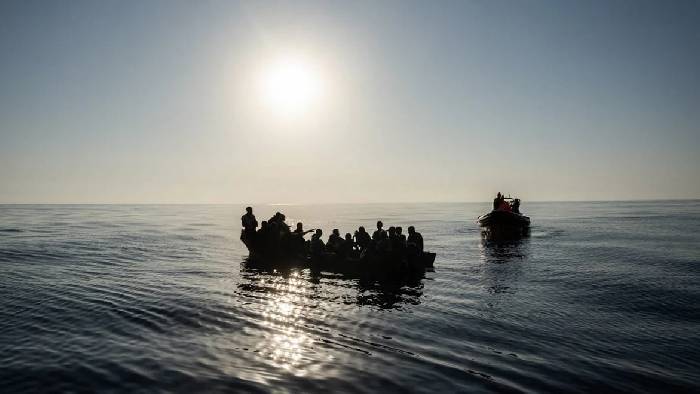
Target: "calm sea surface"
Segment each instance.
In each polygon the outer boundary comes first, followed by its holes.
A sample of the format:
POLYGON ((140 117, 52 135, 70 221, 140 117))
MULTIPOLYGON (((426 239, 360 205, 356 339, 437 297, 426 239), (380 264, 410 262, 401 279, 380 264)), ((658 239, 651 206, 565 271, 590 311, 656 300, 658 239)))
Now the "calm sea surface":
POLYGON ((426 249, 437 252, 435 270, 419 280, 376 283, 306 270, 266 271, 245 264, 246 250, 238 239, 242 206, 89 205, 0 206, 0 392, 32 391, 323 392, 559 392, 624 391, 663 392, 700 390, 700 201, 676 202, 524 203, 522 210, 533 218, 532 236, 519 242, 497 244, 483 240, 473 219, 489 210, 489 204, 435 204, 280 206, 256 206, 258 220, 269 218, 277 209, 287 214, 289 224, 301 220, 307 228, 339 229, 344 233, 381 219, 388 225, 415 225, 425 238, 426 249))

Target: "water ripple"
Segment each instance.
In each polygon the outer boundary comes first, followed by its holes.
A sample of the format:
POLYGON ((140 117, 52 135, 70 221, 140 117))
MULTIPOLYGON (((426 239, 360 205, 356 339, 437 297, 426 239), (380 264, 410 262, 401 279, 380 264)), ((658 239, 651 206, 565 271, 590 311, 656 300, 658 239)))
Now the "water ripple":
MULTIPOLYGON (((489 204, 289 206, 289 218, 304 218, 306 225, 350 231, 377 218, 398 225, 416 224, 430 249, 438 252, 435 271, 418 278, 356 278, 289 267, 256 267, 245 262, 236 227, 242 206, 0 206, 0 379, 6 392, 38 391, 255 392, 285 391, 298 392, 487 392, 690 391, 698 386, 700 301, 699 271, 700 204, 690 207, 673 203, 582 203, 527 206, 534 222, 531 237, 515 243, 483 240, 473 222, 489 204)), ((269 217, 280 207, 261 207, 260 217, 269 217)))

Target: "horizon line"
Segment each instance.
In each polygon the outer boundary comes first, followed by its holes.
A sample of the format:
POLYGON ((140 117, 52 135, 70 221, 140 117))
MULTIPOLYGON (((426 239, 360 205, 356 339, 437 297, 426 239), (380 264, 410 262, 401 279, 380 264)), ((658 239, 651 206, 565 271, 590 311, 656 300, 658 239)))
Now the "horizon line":
MULTIPOLYGON (((20 202, 0 202, 0 205, 135 205, 237 205, 260 206, 294 206, 317 205, 370 205, 393 204, 468 204, 491 203, 490 199, 483 201, 386 201, 364 202, 305 202, 301 203, 293 202, 286 203, 270 202, 258 202, 254 203, 246 202, 123 202, 30 202, 26 203, 20 202)), ((590 200, 527 200, 524 202, 543 203, 578 203, 629 202, 665 202, 700 201, 700 197, 695 198, 652 198, 609 200, 598 199, 590 200)))

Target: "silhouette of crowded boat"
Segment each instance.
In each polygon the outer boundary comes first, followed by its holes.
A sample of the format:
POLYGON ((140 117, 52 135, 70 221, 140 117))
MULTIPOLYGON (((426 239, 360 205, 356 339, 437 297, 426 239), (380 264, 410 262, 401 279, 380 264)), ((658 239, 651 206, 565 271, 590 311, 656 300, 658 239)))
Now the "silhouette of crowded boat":
POLYGON ((523 215, 520 211, 520 199, 516 198, 506 197, 499 192, 493 202, 493 210, 486 214, 478 217, 477 222, 481 227, 483 232, 490 238, 516 238, 529 235, 530 223, 530 217, 523 215))
POLYGON ((394 275, 403 275, 422 274, 433 267, 436 254, 424 251, 423 238, 411 225, 408 229, 408 236, 404 235, 401 227, 390 227, 385 231, 381 221, 377 221, 377 230, 371 235, 361 226, 353 235, 349 233, 342 237, 338 229, 334 229, 325 243, 322 239, 323 233, 321 229, 304 230, 302 223, 297 223, 295 230, 291 231, 284 214, 278 212, 269 220, 260 222, 260 228, 251 207, 246 207, 246 213, 241 219, 243 228, 240 239, 246 246, 249 252, 248 263, 260 265, 288 267, 306 267, 316 270, 360 276, 383 274, 394 275), (308 233, 314 233, 308 241, 305 237, 308 233))

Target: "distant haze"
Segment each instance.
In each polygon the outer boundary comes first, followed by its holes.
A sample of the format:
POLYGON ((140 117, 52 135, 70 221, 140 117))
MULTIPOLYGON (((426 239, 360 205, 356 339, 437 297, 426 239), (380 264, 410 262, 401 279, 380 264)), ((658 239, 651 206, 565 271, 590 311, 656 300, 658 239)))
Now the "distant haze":
POLYGON ((367 2, 83 1, 0 1, 0 203, 277 203, 444 201, 486 201, 499 190, 529 200, 592 200, 700 198, 700 1, 371 1, 367 2), (286 55, 306 61, 306 70, 282 70, 272 89, 272 105, 261 105, 260 74, 286 55))

